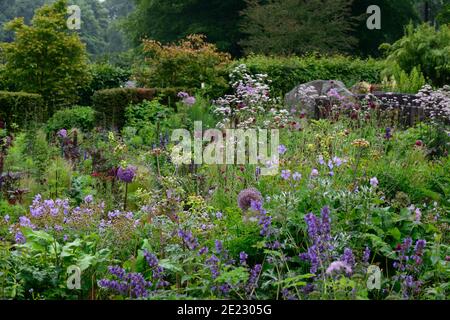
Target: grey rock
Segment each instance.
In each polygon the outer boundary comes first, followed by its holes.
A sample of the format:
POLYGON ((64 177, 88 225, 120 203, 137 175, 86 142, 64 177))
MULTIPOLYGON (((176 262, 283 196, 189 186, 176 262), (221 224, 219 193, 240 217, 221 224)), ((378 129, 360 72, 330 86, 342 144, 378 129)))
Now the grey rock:
POLYGON ((315 112, 316 102, 316 98, 327 97, 328 92, 332 89, 334 89, 343 97, 352 97, 354 96, 346 87, 341 81, 333 80, 317 80, 299 85, 285 95, 285 106, 291 109, 293 108, 301 110, 309 116, 313 116, 315 112))

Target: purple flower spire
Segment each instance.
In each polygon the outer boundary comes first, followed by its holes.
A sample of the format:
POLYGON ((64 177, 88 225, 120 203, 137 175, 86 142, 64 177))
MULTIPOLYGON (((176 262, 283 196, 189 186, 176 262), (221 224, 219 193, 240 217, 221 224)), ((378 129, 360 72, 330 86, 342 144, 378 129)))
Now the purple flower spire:
POLYGON ((246 252, 241 252, 240 255, 240 261, 241 265, 244 265, 244 267, 247 263, 248 254, 244 253, 246 252))
POLYGON ((369 262, 371 251, 369 247, 366 247, 363 253, 363 262, 365 263, 369 263, 369 262))
POLYGON ((346 263, 351 267, 353 267, 355 264, 355 259, 352 250, 349 248, 345 248, 344 251, 344 253, 342 257, 342 261, 346 263))

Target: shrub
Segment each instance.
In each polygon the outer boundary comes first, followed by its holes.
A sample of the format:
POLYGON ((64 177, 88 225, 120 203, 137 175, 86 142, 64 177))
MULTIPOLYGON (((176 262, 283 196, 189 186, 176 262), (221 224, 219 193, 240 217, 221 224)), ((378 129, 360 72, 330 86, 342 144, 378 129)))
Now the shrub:
POLYGON ((61 110, 57 111, 49 120, 47 123, 47 130, 49 133, 53 133, 61 129, 68 129, 77 128, 86 131, 93 129, 95 122, 95 110, 89 107, 76 106, 74 107, 61 110))
POLYGON ((260 73, 267 74, 272 82, 271 86, 274 93, 278 95, 283 95, 291 90, 297 85, 315 80, 340 80, 350 87, 362 80, 371 83, 376 83, 380 81, 380 74, 384 66, 383 62, 372 59, 364 60, 351 57, 342 56, 320 57, 312 55, 303 57, 291 56, 293 57, 269 57, 258 55, 254 55, 235 62, 232 66, 232 68, 239 64, 245 64, 251 73, 256 74, 260 73))
POLYGON ((107 63, 99 63, 90 65, 90 72, 92 76, 92 81, 85 87, 80 91, 80 99, 79 103, 82 105, 92 105, 92 97, 95 92, 100 90, 114 88, 122 87, 131 75, 131 71, 123 69, 107 63))
POLYGON ((95 92, 92 99, 94 108, 98 113, 98 120, 100 124, 106 127, 114 127, 119 128, 123 126, 124 122, 124 115, 126 107, 130 104, 134 104, 139 103, 145 100, 152 100, 156 95, 156 89, 118 88, 113 89, 106 89, 95 92))
POLYGON ((93 107, 97 112, 99 125, 100 124, 107 127, 112 127, 119 128, 123 127, 125 119, 125 109, 131 104, 137 104, 142 102, 145 100, 150 101, 158 97, 164 105, 175 106, 175 102, 178 100, 177 95, 178 92, 187 90, 180 88, 165 88, 161 89, 157 88, 150 89, 140 88, 116 88, 111 89, 101 90, 94 93, 93 98, 93 107))
POLYGON ((198 35, 191 35, 176 44, 163 45, 157 41, 149 40, 144 40, 143 46, 143 50, 146 62, 135 67, 135 75, 138 81, 143 85, 149 87, 177 87, 200 88, 204 82, 208 87, 211 94, 216 94, 223 91, 227 86, 224 71, 230 60, 229 55, 218 51, 215 45, 207 43, 204 36, 198 35))
POLYGON ((442 86, 449 83, 450 79, 450 26, 442 25, 438 31, 432 26, 425 24, 421 25, 416 28, 411 23, 405 30, 405 36, 393 44, 384 44, 380 47, 387 51, 387 59, 386 72, 388 72, 397 65, 408 74, 416 67, 420 68, 426 78, 432 82, 435 86, 442 86))
POLYGON ((31 122, 41 122, 45 120, 46 116, 46 110, 44 106, 43 100, 41 95, 21 92, 10 92, 0 91, 0 120, 5 121, 9 127, 13 122, 20 126, 23 126, 31 122))
POLYGON ((403 70, 397 65, 397 67, 392 68, 391 72, 392 74, 386 73, 383 79, 383 86, 385 90, 389 91, 405 93, 417 93, 426 83, 425 79, 423 74, 418 67, 414 67, 412 71, 409 74, 403 70))

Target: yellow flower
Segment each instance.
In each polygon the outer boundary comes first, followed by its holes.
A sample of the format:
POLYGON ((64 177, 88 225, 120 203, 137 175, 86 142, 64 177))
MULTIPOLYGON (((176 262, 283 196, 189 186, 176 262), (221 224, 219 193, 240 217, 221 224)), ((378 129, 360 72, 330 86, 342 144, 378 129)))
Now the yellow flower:
POLYGON ((371 145, 370 144, 367 140, 363 139, 357 139, 352 142, 352 145, 358 148, 367 148, 371 145))

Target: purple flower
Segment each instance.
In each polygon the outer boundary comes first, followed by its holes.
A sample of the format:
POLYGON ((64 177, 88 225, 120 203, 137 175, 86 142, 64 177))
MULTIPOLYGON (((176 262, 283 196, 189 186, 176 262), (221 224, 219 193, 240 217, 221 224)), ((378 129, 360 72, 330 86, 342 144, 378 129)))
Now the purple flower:
POLYGON ((189 94, 185 92, 179 92, 177 95, 178 97, 184 99, 190 96, 189 95, 189 94))
POLYGON ((313 169, 312 170, 310 175, 312 176, 310 177, 315 177, 319 176, 319 171, 315 168, 313 169))
POLYGON ((187 105, 188 106, 193 106, 196 102, 196 98, 192 96, 190 96, 188 97, 184 99, 183 98, 183 103, 187 105))
POLYGON ((63 139, 67 137, 68 133, 66 129, 62 129, 58 131, 57 134, 60 138, 64 138, 63 139))
POLYGON ((202 255, 207 254, 209 250, 208 249, 207 247, 203 247, 199 250, 198 255, 202 255))
POLYGON ((250 207, 252 211, 259 212, 261 212, 263 209, 262 202, 260 201, 253 201, 252 199, 250 207))
POLYGON ((340 158, 336 157, 334 157, 333 160, 334 164, 338 167, 340 167, 342 164, 342 160, 340 158))
POLYGON ((375 177, 374 177, 370 179, 370 183, 373 188, 374 186, 374 188, 378 186, 379 182, 377 178, 375 177))
POLYGON ((92 203, 93 201, 93 197, 92 195, 88 195, 84 198, 84 202, 88 204, 92 203))
POLYGON ((285 145, 279 145, 278 148, 278 153, 282 155, 284 155, 286 153, 287 149, 285 145))
POLYGON ((293 180, 296 181, 300 181, 302 177, 301 173, 297 172, 296 171, 293 175, 293 180))
POLYGON ((260 274, 262 270, 262 265, 258 264, 254 266, 250 272, 250 276, 248 282, 247 281, 246 291, 249 292, 253 291, 253 289, 257 287, 257 282, 260 274))
POLYGON ((328 268, 327 267, 326 273, 330 275, 337 273, 344 272, 348 275, 349 275, 352 273, 352 269, 350 265, 344 261, 334 261, 336 262, 332 262, 328 268))
POLYGON ((133 180, 135 176, 136 172, 136 167, 130 166, 129 166, 126 168, 119 167, 118 171, 117 172, 117 177, 122 181, 126 183, 131 183, 133 180))
POLYGON ((224 217, 223 216, 222 212, 217 212, 216 214, 216 218, 220 220, 224 217))
POLYGON ((370 258, 371 251, 369 247, 366 247, 363 253, 363 261, 364 263, 368 263, 370 258))
POLYGON ((220 275, 219 268, 219 264, 220 260, 213 254, 207 261, 206 259, 206 264, 209 266, 212 276, 213 279, 215 279, 220 275))
POLYGON ((420 223, 422 215, 422 213, 420 209, 418 208, 416 208, 415 211, 415 221, 416 223, 420 223))
POLYGON ((289 179, 291 175, 291 171, 289 170, 282 170, 281 176, 284 180, 288 180, 289 179))
POLYGON ((198 246, 198 241, 193 235, 191 231, 186 232, 182 230, 179 230, 178 233, 179 237, 182 239, 184 244, 191 250, 195 250, 198 246))
POLYGON ((333 88, 328 91, 327 96, 331 98, 332 97, 337 99, 341 99, 341 97, 338 92, 337 89, 333 88))
POLYGON ((159 263, 159 261, 155 255, 151 253, 146 250, 145 249, 143 255, 147 262, 150 267, 153 268, 157 267, 159 263))
POLYGON ((21 231, 17 231, 19 232, 16 232, 15 237, 15 242, 19 244, 22 244, 26 242, 26 240, 24 236, 21 231))
POLYGON ((333 248, 331 244, 331 224, 330 211, 328 207, 324 207, 321 212, 321 217, 320 219, 312 213, 305 215, 305 220, 307 227, 308 237, 311 243, 307 252, 299 255, 302 260, 309 261, 311 265, 310 272, 314 274, 318 271, 319 266, 330 260, 331 252, 333 248))
POLYGON ((248 254, 244 253, 246 252, 241 252, 240 255, 240 261, 241 265, 246 265, 247 257, 248 259, 248 254))
POLYGON ((223 245, 222 241, 218 240, 215 240, 215 247, 216 253, 220 255, 222 253, 223 249, 223 245))
POLYGON ((245 189, 241 191, 238 197, 238 205, 243 211, 247 211, 251 206, 252 201, 257 201, 262 203, 262 196, 260 192, 257 189, 253 188, 248 188, 250 189, 245 189))
POLYGON ((328 162, 328 166, 330 170, 333 170, 334 166, 333 162, 331 161, 333 160, 329 160, 328 162))
POLYGON ((318 161, 320 165, 324 165, 325 163, 323 156, 324 155, 319 155, 319 160, 318 161))
POLYGON ((152 284, 152 283, 146 281, 142 274, 138 273, 127 273, 124 269, 117 266, 113 266, 108 268, 108 270, 112 276, 117 279, 112 280, 106 279, 102 279, 97 283, 101 288, 108 289, 117 293, 121 295, 126 295, 131 298, 144 298, 148 297, 148 291, 152 284))
POLYGON ((349 248, 345 248, 344 251, 344 253, 341 259, 341 260, 347 264, 351 267, 353 267, 355 264, 355 259, 352 250, 349 248))
POLYGON ((390 140, 392 137, 391 128, 389 127, 386 128, 386 132, 384 136, 384 137, 386 140, 390 140))
POLYGON ((21 216, 19 219, 19 223, 21 227, 28 227, 34 229, 35 227, 31 222, 29 218, 25 216, 21 216))
POLYGON ((5 215, 4 217, 4 221, 7 223, 9 223, 10 219, 10 216, 9 215, 5 215))

